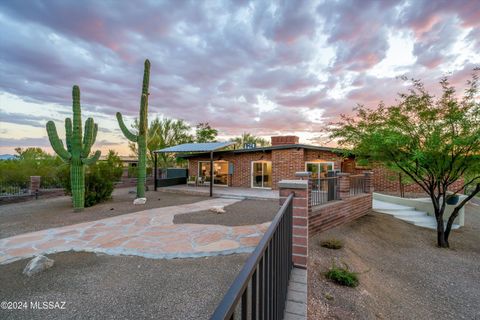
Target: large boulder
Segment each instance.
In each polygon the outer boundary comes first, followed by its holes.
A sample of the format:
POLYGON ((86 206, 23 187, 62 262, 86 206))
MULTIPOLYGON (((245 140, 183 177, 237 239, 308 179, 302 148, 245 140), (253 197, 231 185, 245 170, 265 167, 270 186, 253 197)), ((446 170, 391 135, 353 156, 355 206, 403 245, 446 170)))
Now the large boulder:
POLYGON ((43 271, 53 266, 54 262, 54 260, 50 259, 45 256, 41 255, 35 257, 31 260, 29 262, 26 266, 23 271, 23 275, 24 274, 30 277, 31 276, 38 273, 43 271))

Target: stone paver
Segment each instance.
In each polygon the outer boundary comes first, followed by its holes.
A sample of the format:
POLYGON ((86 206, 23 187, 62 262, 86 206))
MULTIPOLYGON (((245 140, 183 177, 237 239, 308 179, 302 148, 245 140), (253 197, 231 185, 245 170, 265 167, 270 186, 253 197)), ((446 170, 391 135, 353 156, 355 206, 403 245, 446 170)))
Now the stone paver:
POLYGON ((241 200, 235 199, 216 198, 208 200, 184 205, 152 209, 90 222, 33 232, 8 238, 0 239, 0 265, 41 254, 47 254, 72 250, 94 252, 116 255, 135 255, 150 258, 184 258, 236 253, 245 253, 253 251, 258 242, 270 223, 265 223, 257 225, 232 227, 228 226, 214 225, 184 224, 174 225, 173 220, 175 215, 179 214, 204 211, 214 206, 225 207, 241 200))
POLYGON ((294 268, 291 273, 291 278, 290 278, 287 296, 287 302, 286 306, 284 320, 305 320, 307 315, 307 307, 306 303, 307 299, 307 274, 305 269, 294 268))

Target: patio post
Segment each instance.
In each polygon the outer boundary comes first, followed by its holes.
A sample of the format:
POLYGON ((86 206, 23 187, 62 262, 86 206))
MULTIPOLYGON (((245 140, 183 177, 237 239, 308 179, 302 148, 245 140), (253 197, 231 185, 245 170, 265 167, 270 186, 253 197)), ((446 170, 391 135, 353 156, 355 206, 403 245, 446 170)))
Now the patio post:
POLYGON ((210 154, 210 187, 210 197, 214 196, 213 195, 213 151, 211 151, 210 154))
POLYGON ((154 191, 157 191, 157 173, 158 175, 157 170, 158 170, 157 167, 157 154, 158 153, 154 152, 154 191))

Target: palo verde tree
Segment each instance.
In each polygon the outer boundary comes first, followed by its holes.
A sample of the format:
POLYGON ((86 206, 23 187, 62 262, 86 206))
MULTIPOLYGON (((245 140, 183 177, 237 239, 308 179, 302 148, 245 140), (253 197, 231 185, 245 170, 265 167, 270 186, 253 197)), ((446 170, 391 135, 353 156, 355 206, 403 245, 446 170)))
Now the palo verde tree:
POLYGON ((137 144, 138 155, 137 178, 137 198, 145 198, 146 170, 146 157, 148 138, 148 104, 150 68, 150 63, 148 59, 144 62, 144 71, 140 107, 140 112, 138 124, 138 134, 135 134, 129 131, 124 122, 121 113, 117 112, 116 116, 121 130, 127 139, 137 144))
POLYGON ((61 140, 59 139, 54 121, 48 121, 46 127, 48 136, 53 150, 66 162, 70 164, 70 180, 74 210, 77 211, 83 210, 85 199, 85 166, 93 164, 99 159, 101 152, 97 150, 93 156, 89 158, 91 148, 95 141, 98 129, 97 124, 95 124, 93 118, 88 118, 85 123, 85 132, 82 138, 82 126, 80 100, 80 90, 78 86, 73 86, 72 94, 73 100, 73 121, 69 118, 65 118, 66 140, 67 149, 65 149, 61 140))
POLYGON ((356 115, 352 117, 343 115, 341 121, 331 125, 332 137, 337 139, 340 145, 350 147, 357 157, 380 162, 401 172, 423 189, 431 199, 437 224, 437 242, 439 247, 449 247, 449 238, 454 220, 457 218, 460 209, 473 197, 480 192, 480 106, 478 94, 478 75, 474 73, 469 81, 463 97, 459 98, 454 88, 449 82, 448 78, 444 78, 440 81, 441 95, 437 97, 430 94, 420 80, 413 80, 413 87, 406 93, 400 94, 397 105, 387 107, 382 103, 375 109, 370 109, 360 106, 356 108, 356 115), (449 217, 444 217, 447 199, 463 191, 467 187, 471 187, 468 196, 458 203, 449 217), (463 185, 456 190, 453 183, 463 180, 463 185))

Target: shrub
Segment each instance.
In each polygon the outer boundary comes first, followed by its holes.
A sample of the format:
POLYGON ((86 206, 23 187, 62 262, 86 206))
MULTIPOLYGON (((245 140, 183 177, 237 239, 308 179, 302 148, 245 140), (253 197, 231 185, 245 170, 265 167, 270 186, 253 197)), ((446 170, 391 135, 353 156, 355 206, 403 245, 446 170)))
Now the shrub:
POLYGON ((323 247, 330 249, 334 249, 335 250, 340 249, 344 246, 343 245, 342 241, 334 238, 330 239, 328 239, 326 240, 320 241, 320 246, 323 247))
POLYGON ((325 274, 326 278, 331 280, 336 283, 341 285, 350 287, 354 287, 358 286, 359 282, 359 280, 357 274, 353 272, 349 271, 348 266, 340 267, 333 265, 325 274))
POLYGON ((61 185, 61 182, 59 178, 59 172, 62 171, 62 161, 59 157, 49 155, 39 148, 30 148, 24 149, 20 148, 16 148, 17 155, 15 159, 9 160, 0 160, 0 183, 5 185, 18 186, 25 188, 29 186, 30 176, 41 176, 41 188, 57 187, 61 185))
MULTIPOLYGON (((123 166, 121 161, 117 154, 114 151, 110 150, 107 158, 96 163, 86 168, 85 181, 85 207, 89 207, 101 202, 105 201, 111 198, 111 195, 114 189, 114 183, 120 179, 123 171, 123 166)), ((69 169, 67 165, 63 170, 62 177, 62 182, 67 194, 71 194, 71 189, 69 173, 69 169)))

